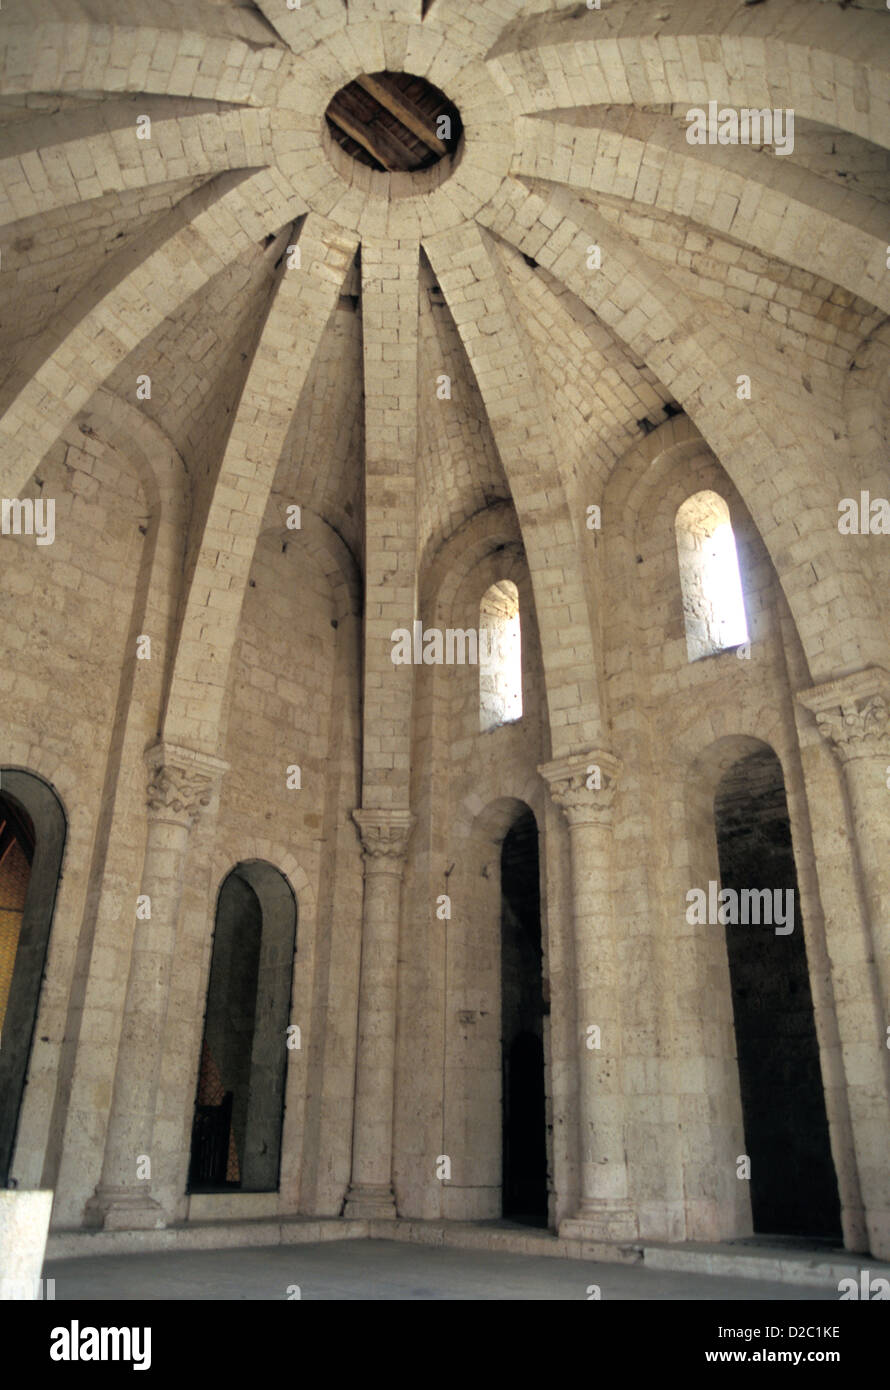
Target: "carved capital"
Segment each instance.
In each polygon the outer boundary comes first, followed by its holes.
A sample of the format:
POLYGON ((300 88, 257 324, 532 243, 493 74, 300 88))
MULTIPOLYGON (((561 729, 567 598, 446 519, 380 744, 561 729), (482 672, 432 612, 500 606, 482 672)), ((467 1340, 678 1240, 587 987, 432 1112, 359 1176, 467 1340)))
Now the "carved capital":
POLYGON ((622 765, 619 759, 605 750, 595 749, 588 753, 554 761, 539 766, 538 770, 548 783, 553 801, 564 811, 570 827, 588 824, 609 824, 615 792, 622 765))
POLYGON ((230 765, 222 760, 182 747, 161 742, 148 750, 145 756, 148 772, 147 801, 150 818, 181 825, 190 829, 209 802, 230 765))
POLYGON ((353 818, 358 828, 361 839, 366 870, 400 872, 403 865, 411 832, 415 823, 415 817, 408 810, 392 809, 359 810, 353 811, 353 818))
POLYGON ((815 715, 817 726, 842 764, 864 757, 877 757, 890 762, 890 674, 878 667, 873 667, 797 694, 798 701, 815 715))

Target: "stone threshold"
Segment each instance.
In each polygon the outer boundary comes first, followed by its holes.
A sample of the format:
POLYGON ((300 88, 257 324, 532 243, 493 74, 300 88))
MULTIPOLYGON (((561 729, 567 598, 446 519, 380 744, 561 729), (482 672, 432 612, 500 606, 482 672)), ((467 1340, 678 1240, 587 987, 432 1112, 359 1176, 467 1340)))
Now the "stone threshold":
POLYGON ((436 1247, 483 1250, 611 1263, 636 1264, 646 1268, 837 1289, 839 1280, 867 1269, 873 1276, 890 1279, 890 1264, 881 1263, 866 1255, 832 1248, 820 1249, 807 1242, 740 1241, 709 1244, 641 1241, 623 1245, 565 1239, 545 1230, 494 1222, 433 1221, 402 1219, 295 1218, 192 1222, 153 1231, 100 1231, 78 1230, 50 1232, 45 1260, 183 1250, 211 1250, 308 1244, 331 1240, 384 1239, 436 1247))
POLYGON ((200 1250, 306 1244, 329 1240, 384 1239, 449 1248, 473 1249, 623 1263, 641 1263, 641 1247, 562 1239, 548 1230, 496 1222, 429 1221, 405 1218, 387 1219, 308 1218, 292 1217, 187 1222, 157 1230, 124 1231, 58 1230, 48 1234, 46 1261, 104 1255, 133 1254, 174 1250, 200 1250))
POLYGON ((450 1248, 488 1250, 551 1257, 633 1264, 642 1262, 642 1249, 637 1243, 624 1245, 564 1239, 549 1230, 501 1222, 426 1221, 403 1218, 393 1221, 374 1220, 369 1222, 371 1237, 450 1248))
POLYGON ((369 1234, 368 1221, 348 1221, 341 1218, 309 1218, 289 1217, 180 1223, 156 1230, 126 1231, 108 1231, 79 1229, 51 1231, 48 1238, 45 1257, 47 1261, 93 1256, 148 1253, 177 1250, 209 1250, 317 1243, 325 1241, 366 1238, 369 1234))
POLYGON ((860 1272, 867 1269, 871 1275, 890 1280, 890 1264, 880 1262, 866 1254, 824 1246, 802 1239, 798 1242, 757 1238, 721 1243, 695 1243, 675 1244, 648 1242, 643 1245, 644 1265, 651 1269, 705 1274, 837 1289, 840 1279, 852 1277, 859 1281, 860 1272))

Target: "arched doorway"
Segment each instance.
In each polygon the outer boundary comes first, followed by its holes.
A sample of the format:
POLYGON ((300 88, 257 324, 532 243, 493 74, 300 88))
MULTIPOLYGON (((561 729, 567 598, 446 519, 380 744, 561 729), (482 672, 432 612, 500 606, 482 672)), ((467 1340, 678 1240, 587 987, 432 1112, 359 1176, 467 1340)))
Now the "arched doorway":
POLYGON ((253 861, 237 865, 227 876, 219 891, 203 1035, 190 1160, 189 1191, 277 1191, 279 1180, 290 1001, 297 920, 296 900, 286 878, 269 863, 253 861))
POLYGON ((503 842, 501 850, 501 1017, 503 1145, 502 1212, 506 1218, 546 1227, 548 1218, 544 1025, 538 841, 537 825, 533 813, 526 809, 515 819, 503 842))
POLYGON ((66 817, 57 796, 42 779, 18 769, 0 768, 0 1184, 8 1186, 20 1111, 25 1087, 66 836, 66 817))
POLYGON ((789 818, 781 764, 772 749, 764 746, 732 763, 719 781, 713 802, 722 889, 736 890, 739 921, 725 925, 746 1149, 751 1161, 750 1191, 754 1232, 840 1238, 841 1232, 838 1186, 832 1158, 789 818))

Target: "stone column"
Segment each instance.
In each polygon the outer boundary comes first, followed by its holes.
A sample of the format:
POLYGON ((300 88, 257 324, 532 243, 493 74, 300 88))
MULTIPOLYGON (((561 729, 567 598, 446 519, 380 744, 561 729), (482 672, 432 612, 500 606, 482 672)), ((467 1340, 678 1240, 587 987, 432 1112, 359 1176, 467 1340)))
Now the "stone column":
POLYGON ((575 1217, 562 1221, 558 1232, 563 1237, 608 1242, 632 1239, 637 1233, 635 1213, 629 1199, 624 1137, 624 1104, 620 1058, 620 963, 612 894, 612 804, 621 763, 602 749, 584 755, 555 761, 538 768, 547 781, 554 801, 564 812, 569 825, 576 984, 576 1020, 579 1055, 580 1206, 575 1217))
POLYGON ((890 673, 874 667, 797 694, 799 702, 815 714, 817 724, 843 768, 853 824, 858 862, 865 897, 885 1017, 890 1023, 890 787, 890 673))
POLYGON ((392 1181, 392 1150, 398 955, 401 889, 407 846, 415 818, 404 810, 358 810, 353 815, 362 837, 364 868, 362 945, 351 1180, 343 1215, 357 1219, 397 1216, 392 1181))
MULTIPOLYGON (((890 674, 881 668, 873 667, 798 693, 798 701, 815 715, 817 724, 843 769, 853 835, 851 854, 861 888, 867 922, 866 969, 873 973, 873 1001, 861 1000, 863 1008, 844 1049, 858 1167, 870 1247, 876 1258, 890 1258, 890 1185, 887 1173, 888 1134, 887 1105, 890 1067, 884 1030, 890 1025, 890 787, 890 674), (880 1004, 880 1018, 872 1022, 874 1004, 880 1004)), ((843 946, 832 966, 845 974, 843 946)), ((846 835, 846 827, 840 826, 838 835, 846 835)))
POLYGON ((228 765, 217 758, 161 742, 148 751, 148 827, 140 893, 150 904, 150 918, 136 921, 102 1172, 94 1197, 87 1203, 86 1224, 111 1229, 152 1229, 166 1225, 167 1215, 151 1195, 151 1179, 140 1175, 151 1156, 155 1109, 184 870, 190 832, 202 809, 208 805, 228 765))

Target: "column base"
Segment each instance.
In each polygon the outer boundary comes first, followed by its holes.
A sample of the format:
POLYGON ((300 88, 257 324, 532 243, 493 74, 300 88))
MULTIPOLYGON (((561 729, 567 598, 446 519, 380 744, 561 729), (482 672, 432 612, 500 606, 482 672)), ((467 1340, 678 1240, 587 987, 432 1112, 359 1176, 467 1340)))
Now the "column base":
POLYGON ((392 1187, 360 1184, 352 1184, 347 1194, 343 1214, 346 1219, 397 1219, 396 1203, 392 1187))
POLYGON ((636 1240, 638 1236, 638 1226, 635 1212, 631 1204, 603 1200, 584 1202, 575 1217, 565 1219, 559 1224, 558 1232, 559 1238, 596 1242, 616 1243, 636 1240))
POLYGON ((85 1225, 90 1228, 112 1231, 163 1229, 168 1225, 168 1217, 162 1206, 147 1193, 132 1193, 125 1190, 107 1190, 98 1192, 85 1205, 85 1225))

